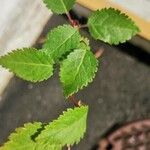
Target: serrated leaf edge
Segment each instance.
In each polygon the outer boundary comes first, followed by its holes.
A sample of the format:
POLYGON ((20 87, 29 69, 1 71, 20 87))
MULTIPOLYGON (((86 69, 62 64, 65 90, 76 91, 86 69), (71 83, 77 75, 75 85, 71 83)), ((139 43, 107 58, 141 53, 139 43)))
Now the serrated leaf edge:
MULTIPOLYGON (((63 44, 59 45, 56 49, 58 49, 65 43, 76 34, 78 33, 79 39, 81 39, 80 33, 79 32, 76 27, 74 29, 71 25, 67 24, 69 25, 65 24, 64 25, 60 25, 57 27, 51 30, 48 34, 46 38, 46 40, 45 44, 44 44, 42 49, 43 51, 44 52, 48 55, 49 55, 50 57, 52 52, 48 54, 49 53, 45 52, 47 49, 46 47, 45 49, 45 46, 50 39, 48 38, 57 31, 65 28, 68 27, 72 28, 75 32, 70 36, 68 36, 70 37, 66 39, 63 43, 63 44)), ((72 52, 70 51, 74 49, 69 49, 65 52, 70 52, 68 51, 72 52)), ((61 57, 60 55, 60 58, 58 57, 59 60, 61 57)), ((80 40, 79 43, 80 45, 80 40)))
MULTIPOLYGON (((132 34, 132 35, 125 40, 122 40, 118 42, 113 43, 109 43, 111 45, 117 45, 123 43, 124 43, 129 40, 132 39, 133 35, 134 37, 139 31, 140 33, 140 30, 138 26, 136 24, 129 16, 122 12, 118 9, 115 9, 111 7, 107 8, 104 8, 100 10, 99 9, 92 13, 90 17, 89 18, 93 16, 95 12, 100 12, 108 10, 112 10, 117 12, 115 13, 119 13, 117 14, 122 15, 129 21, 133 24, 137 31, 133 33, 132 34)), ((90 31, 90 33, 94 39, 99 40, 101 39, 96 38, 95 39, 93 35, 90 31)), ((106 43, 108 43, 106 40, 100 40, 103 41, 106 43)), ((89 24, 89 19, 88 22, 88 26, 92 26, 89 24)))
MULTIPOLYGON (((40 122, 34 122, 32 123, 26 123, 21 127, 16 128, 14 132, 9 135, 7 142, 6 142, 2 145, 0 145, 0 150, 3 150, 3 146, 4 147, 10 143, 8 142, 13 142, 13 138, 14 138, 20 134, 18 133, 24 130, 29 126, 33 125, 37 125, 42 126, 42 123, 40 122)), ((34 142, 33 139, 32 141, 34 142)), ((39 128, 40 128, 40 127, 39 126, 39 128)), ((38 132, 38 129, 37 130, 38 132)), ((36 144, 36 143, 35 142, 35 144, 36 144)))
MULTIPOLYGON (((54 68, 52 68, 52 74, 49 75, 49 77, 41 79, 42 80, 27 80, 14 72, 9 68, 5 67, 4 65, 0 64, 0 66, 1 66, 7 70, 12 73, 16 76, 26 81, 28 81, 34 83, 38 83, 48 79, 53 75, 54 68)), ((42 52, 45 56, 47 54, 41 51, 38 51, 38 50, 34 48, 30 48, 29 46, 29 48, 25 47, 24 48, 12 50, 12 52, 8 52, 8 53, 2 56, 0 56, 0 58, 2 58, 6 56, 9 56, 14 53, 20 51, 22 52, 27 50, 28 49, 33 50, 34 52, 34 50, 38 52, 42 52)), ((52 59, 52 64, 51 65, 55 64, 54 63, 52 59)), ((49 55, 46 56, 51 57, 49 55)))
MULTIPOLYGON (((96 75, 96 73, 98 70, 98 66, 99 64, 97 58, 96 61, 96 68, 94 72, 93 71, 94 75, 95 76, 93 76, 89 79, 87 83, 80 87, 78 86, 76 90, 68 95, 65 95, 66 99, 67 98, 70 96, 71 96, 76 93, 80 90, 81 90, 85 87, 87 87, 87 85, 93 81, 96 75)), ((59 76, 63 87, 63 83, 65 83, 62 79, 61 75, 62 67, 60 67, 59 76)), ((71 54, 72 53, 76 50, 78 49, 76 49, 70 53, 65 60, 69 59, 68 58, 71 54)), ((90 52, 93 54, 91 51, 90 52)), ((86 50, 85 49, 85 51, 86 51, 86 50)), ((62 61, 62 63, 63 63, 63 62, 62 61)))
MULTIPOLYGON (((60 114, 58 118, 54 120, 49 124, 45 126, 43 131, 46 132, 44 131, 48 130, 50 125, 52 124, 52 125, 56 123, 60 120, 64 118, 65 114, 66 116, 67 114, 72 112, 76 110, 77 112, 77 110, 82 108, 87 109, 86 117, 88 113, 88 106, 86 105, 87 106, 82 106, 74 108, 75 109, 69 108, 65 111, 63 111, 63 112, 61 115, 60 114)), ((78 144, 80 141, 84 136, 86 129, 78 141, 71 143, 70 146, 75 145, 73 144, 78 144)), ((68 144, 62 144, 61 143, 62 147, 68 144)), ((36 141, 38 141, 39 136, 38 138, 37 136, 36 141)), ((82 119, 81 117, 80 119, 82 119)))

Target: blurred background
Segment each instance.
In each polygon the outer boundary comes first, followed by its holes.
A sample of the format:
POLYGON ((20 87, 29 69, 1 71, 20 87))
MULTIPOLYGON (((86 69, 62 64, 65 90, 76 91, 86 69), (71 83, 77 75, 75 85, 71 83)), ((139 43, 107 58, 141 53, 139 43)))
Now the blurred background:
MULTIPOLYGON (((79 145, 75 146, 75 149, 80 150, 92 150, 101 137, 114 126, 123 124, 129 121, 133 121, 139 119, 150 118, 150 8, 150 0, 131 0, 78 0, 78 4, 73 9, 70 13, 74 19, 78 19, 81 24, 85 24, 87 22, 87 18, 93 10, 106 7, 113 7, 119 9, 123 12, 127 13, 136 23, 141 28, 141 33, 133 38, 125 44, 121 44, 117 46, 111 46, 100 41, 93 40, 89 35, 88 30, 82 30, 82 34, 86 36, 90 39, 90 43, 94 52, 100 48, 104 48, 104 53, 100 60, 99 70, 93 83, 78 93, 77 97, 90 106, 90 110, 88 120, 88 130, 84 138, 79 145)), ((14 76, 6 70, 0 67, 0 145, 6 141, 8 136, 15 128, 23 125, 23 123, 31 121, 40 121, 47 122, 58 117, 59 114, 68 107, 73 107, 72 104, 64 99, 58 76, 58 70, 55 71, 55 76, 46 81, 36 84, 24 81, 14 76)), ((0 0, 0 55, 3 55, 14 49, 33 46, 40 49, 47 33, 55 27, 61 24, 68 23, 65 15, 63 16, 59 16, 54 14, 47 9, 41 0, 0 0)))

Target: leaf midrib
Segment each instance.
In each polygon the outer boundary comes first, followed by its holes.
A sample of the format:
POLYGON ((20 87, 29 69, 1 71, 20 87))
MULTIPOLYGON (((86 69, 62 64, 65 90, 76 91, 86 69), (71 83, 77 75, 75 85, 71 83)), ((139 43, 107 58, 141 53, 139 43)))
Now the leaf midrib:
POLYGON ((65 40, 64 41, 64 42, 57 47, 55 47, 57 48, 49 53, 51 54, 53 53, 57 50, 63 45, 71 38, 73 37, 71 36, 74 36, 77 32, 77 30, 72 34, 65 40))
POLYGON ((50 64, 46 64, 48 65, 44 64, 42 64, 38 63, 40 64, 36 63, 29 63, 21 62, 9 61, 9 63, 18 64, 22 65, 20 64, 24 65, 31 66, 41 66, 50 67, 52 65, 50 64))
MULTIPOLYGON (((62 131, 69 129, 67 128, 72 128, 73 125, 74 127, 75 123, 76 125, 78 121, 79 123, 83 118, 83 117, 87 115, 87 113, 86 113, 82 115, 82 118, 81 116, 79 120, 77 117, 75 122, 74 120, 74 124, 73 122, 70 126, 66 126, 65 129, 63 126, 63 130, 61 127, 58 131, 58 129, 54 129, 57 131, 54 135, 50 135, 50 136, 54 136, 52 137, 57 136, 60 132, 64 132, 62 131)), ((49 134, 46 138, 44 137, 39 139, 39 140, 49 138, 49 134)), ((63 144, 64 144, 64 143, 63 142, 63 144)))
POLYGON ((67 13, 67 9, 63 1, 64 0, 60 0, 63 6, 66 13, 67 13))
POLYGON ((80 63, 79 62, 79 66, 78 66, 76 74, 75 74, 73 82, 74 82, 79 72, 80 68, 82 64, 86 54, 86 50, 82 50, 85 51, 80 63))
MULTIPOLYGON (((75 121, 70 125, 72 126, 66 126, 64 129, 64 126, 62 130, 62 128, 59 130, 63 131, 69 129, 67 128, 72 128, 73 125, 74 127, 75 123, 76 125, 78 121, 79 123, 81 119, 82 120, 85 115, 84 113, 81 118, 80 116, 80 119, 76 119, 76 121, 75 121)), ((55 133, 55 135, 59 133, 59 131, 55 133)))

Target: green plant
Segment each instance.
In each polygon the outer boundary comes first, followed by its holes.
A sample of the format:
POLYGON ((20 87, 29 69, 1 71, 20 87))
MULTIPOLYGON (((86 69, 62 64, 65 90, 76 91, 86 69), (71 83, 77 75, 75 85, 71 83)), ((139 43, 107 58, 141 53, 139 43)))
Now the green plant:
POLYGON ((79 32, 81 28, 85 27, 89 28, 90 33, 94 39, 98 39, 110 44, 117 44, 122 43, 129 39, 136 34, 139 30, 132 20, 118 10, 111 8, 107 8, 93 12, 89 18, 87 25, 81 25, 71 18, 69 11, 73 6, 76 0, 43 0, 49 9, 58 14, 62 14, 64 13, 67 15, 71 25, 67 25, 59 26, 55 28, 48 34, 47 39, 42 49, 38 50, 34 48, 25 48, 16 50, 4 56, 0 57, 0 65, 8 69, 14 73, 21 78, 28 81, 35 82, 40 82, 49 78, 53 75, 53 69, 55 64, 60 64, 60 78, 64 92, 65 97, 74 103, 76 107, 73 109, 69 109, 62 114, 58 119, 50 123, 44 124, 38 122, 25 124, 24 127, 16 129, 15 133, 12 133, 9 138, 9 141, 4 144, 0 149, 1 150, 14 150, 18 149, 25 150, 25 149, 32 150, 61 150, 65 146, 69 147, 76 143, 77 144, 83 136, 86 130, 86 123, 88 111, 88 106, 84 104, 80 101, 77 101, 73 95, 86 86, 91 82, 95 76, 99 64, 97 59, 100 55, 100 53, 93 54, 90 47, 88 39, 81 36, 79 32))

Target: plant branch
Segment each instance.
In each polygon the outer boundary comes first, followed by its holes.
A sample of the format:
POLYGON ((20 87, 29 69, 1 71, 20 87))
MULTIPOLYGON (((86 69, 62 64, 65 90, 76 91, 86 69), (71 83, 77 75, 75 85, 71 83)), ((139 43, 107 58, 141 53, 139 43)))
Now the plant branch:
POLYGON ((76 23, 75 20, 73 20, 69 12, 65 14, 67 15, 65 16, 67 16, 70 23, 73 27, 77 24, 76 23))
POLYGON ((97 58, 101 57, 104 51, 103 47, 102 49, 101 47, 100 50, 99 48, 95 54, 96 59, 97 58))
POLYGON ((73 103, 76 107, 80 107, 82 104, 83 103, 79 100, 78 102, 76 99, 74 95, 73 95, 68 98, 72 103, 73 101, 73 103))
POLYGON ((67 146, 68 150, 71 150, 71 146, 67 146))
POLYGON ((85 28, 89 27, 88 26, 87 24, 83 24, 85 25, 80 25, 79 27, 80 29, 85 28))

